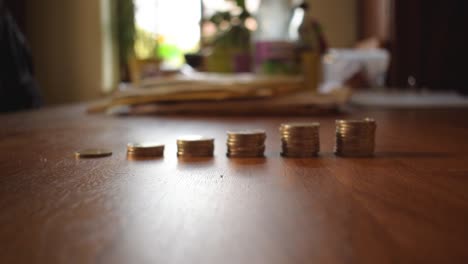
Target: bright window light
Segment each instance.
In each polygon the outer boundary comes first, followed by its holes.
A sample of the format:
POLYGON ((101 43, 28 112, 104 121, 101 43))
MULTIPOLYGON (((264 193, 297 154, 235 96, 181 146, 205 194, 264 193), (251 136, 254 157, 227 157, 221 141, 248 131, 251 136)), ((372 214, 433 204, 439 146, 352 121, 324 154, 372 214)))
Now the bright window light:
POLYGON ((200 37, 201 3, 196 0, 135 0, 136 14, 135 18, 137 27, 155 35, 161 45, 170 45, 181 51, 180 60, 183 53, 196 51, 199 47, 200 37))

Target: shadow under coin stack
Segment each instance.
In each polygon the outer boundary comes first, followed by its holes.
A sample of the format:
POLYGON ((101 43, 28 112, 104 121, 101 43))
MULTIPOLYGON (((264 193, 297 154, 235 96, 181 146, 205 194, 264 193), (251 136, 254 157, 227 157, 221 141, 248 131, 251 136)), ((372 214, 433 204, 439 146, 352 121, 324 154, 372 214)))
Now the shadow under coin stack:
POLYGON ((375 140, 376 124, 375 120, 368 118, 361 120, 336 120, 336 137, 335 154, 339 156, 358 157, 365 157, 374 155, 375 145, 375 140))
POLYGON ((127 155, 134 157, 162 157, 164 153, 164 146, 163 144, 155 143, 146 142, 142 143, 131 143, 127 144, 127 155))
POLYGON ((248 131, 227 132, 227 157, 237 158, 260 157, 264 157, 265 148, 266 132, 262 130, 252 130, 248 131))
POLYGON ((280 126, 280 130, 282 146, 282 151, 281 155, 285 157, 316 157, 320 150, 320 145, 319 132, 320 124, 315 122, 311 123, 297 123, 283 124, 280 126))
POLYGON ((214 139, 201 136, 185 136, 177 139, 177 157, 212 157, 214 150, 214 139))

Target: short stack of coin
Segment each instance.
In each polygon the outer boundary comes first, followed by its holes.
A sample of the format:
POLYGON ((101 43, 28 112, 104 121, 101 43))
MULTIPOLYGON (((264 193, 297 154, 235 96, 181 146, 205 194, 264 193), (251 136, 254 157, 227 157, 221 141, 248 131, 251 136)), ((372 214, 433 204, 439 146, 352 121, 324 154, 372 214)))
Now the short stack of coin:
POLYGON ((214 150, 214 139, 201 136, 184 136, 177 139, 177 157, 212 157, 214 150))
POLYGON ((227 156, 234 158, 260 157, 264 157, 265 148, 266 132, 262 130, 249 130, 245 131, 231 131, 227 132, 227 156))
POLYGON ((127 155, 134 157, 162 157, 164 154, 164 146, 163 144, 148 142, 144 142, 140 143, 131 143, 127 144, 127 155))
POLYGON ((315 122, 309 123, 293 123, 283 124, 280 126, 280 130, 282 146, 282 151, 281 155, 285 157, 313 157, 317 156, 320 150, 320 145, 319 132, 320 124, 315 122))
POLYGON ((361 157, 370 156, 374 155, 375 144, 375 140, 376 124, 375 120, 368 118, 361 120, 336 120, 336 140, 335 151, 336 155, 341 156, 361 157))

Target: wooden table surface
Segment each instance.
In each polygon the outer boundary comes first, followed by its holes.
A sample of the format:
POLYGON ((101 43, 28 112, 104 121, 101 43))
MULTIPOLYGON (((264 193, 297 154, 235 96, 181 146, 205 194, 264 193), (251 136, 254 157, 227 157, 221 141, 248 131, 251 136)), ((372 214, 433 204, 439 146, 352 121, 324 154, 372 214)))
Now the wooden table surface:
POLYGON ((99 115, 86 115, 82 106, 48 108, 37 112, 0 115, 0 263, 468 263, 468 110, 395 111, 381 110, 354 110, 351 114, 313 118, 271 117, 115 117, 99 115), (332 153, 334 141, 334 119, 372 116, 378 121, 376 158, 337 158, 332 153), (321 157, 312 159, 285 159, 280 157, 278 126, 281 122, 315 120, 321 123, 321 157), (237 160, 225 158, 225 130, 260 128, 268 131, 266 158, 237 160), (184 134, 201 134, 216 137, 215 157, 211 159, 177 160, 175 138, 184 134), (153 160, 127 160, 126 144, 133 141, 159 141, 167 144, 164 158, 153 160), (115 153, 109 158, 78 160, 73 155, 75 150, 90 147, 111 148, 115 153))

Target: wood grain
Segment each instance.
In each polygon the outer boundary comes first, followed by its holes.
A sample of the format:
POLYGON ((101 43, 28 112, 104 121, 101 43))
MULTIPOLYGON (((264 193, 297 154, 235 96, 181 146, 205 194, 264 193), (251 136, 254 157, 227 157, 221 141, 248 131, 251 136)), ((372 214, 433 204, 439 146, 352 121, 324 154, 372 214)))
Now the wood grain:
POLYGON ((316 118, 270 117, 226 117, 219 119, 212 117, 132 117, 122 118, 84 114, 84 106, 45 109, 41 111, 0 116, 0 263, 468 263, 468 257, 468 110, 408 111, 353 111, 349 114, 316 118), (332 153, 335 118, 358 118, 367 116, 373 117, 378 121, 376 158, 336 158, 332 153), (277 127, 281 122, 312 120, 321 122, 321 157, 314 159, 284 159, 279 156, 279 138, 277 127), (225 131, 234 128, 262 128, 268 131, 266 159, 231 160, 225 157, 225 131), (216 136, 216 156, 212 159, 178 160, 175 155, 175 137, 185 133, 216 136), (153 160, 126 160, 125 143, 142 140, 160 141, 167 144, 165 158, 153 160), (78 149, 97 146, 114 150, 113 156, 99 159, 76 160, 72 154, 78 149))

